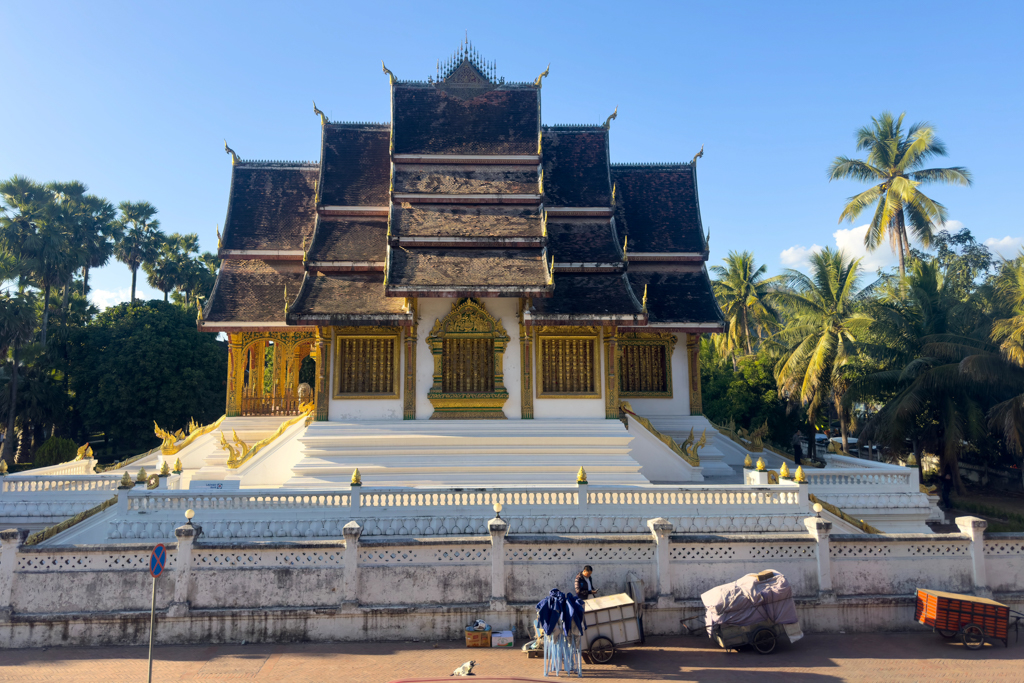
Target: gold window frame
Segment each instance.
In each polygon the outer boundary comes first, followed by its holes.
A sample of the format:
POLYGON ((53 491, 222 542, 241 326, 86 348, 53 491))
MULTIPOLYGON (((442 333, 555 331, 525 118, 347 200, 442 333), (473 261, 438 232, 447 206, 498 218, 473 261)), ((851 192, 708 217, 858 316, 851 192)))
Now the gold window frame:
POLYGON ((334 339, 332 395, 335 400, 395 400, 400 398, 400 388, 402 379, 400 375, 401 337, 401 327, 341 327, 335 329, 334 339), (376 339, 393 340, 392 369, 392 388, 391 392, 369 393, 340 393, 342 341, 346 339, 364 339, 371 340, 376 339))
POLYGON ((567 327, 553 326, 542 326, 536 331, 535 353, 537 370, 536 375, 536 398, 541 399, 598 399, 602 398, 601 383, 601 371, 600 344, 598 328, 571 326, 567 327), (592 356, 591 361, 594 391, 590 392, 561 392, 543 391, 545 365, 551 363, 552 359, 546 358, 543 350, 544 340, 583 340, 591 342, 592 356))
POLYGON ((618 347, 616 355, 618 389, 620 398, 673 398, 672 367, 672 359, 677 337, 669 333, 635 332, 621 334, 618 341, 618 347), (622 367, 623 354, 627 347, 663 347, 665 356, 665 373, 666 391, 629 391, 623 388, 623 381, 625 377, 622 367))

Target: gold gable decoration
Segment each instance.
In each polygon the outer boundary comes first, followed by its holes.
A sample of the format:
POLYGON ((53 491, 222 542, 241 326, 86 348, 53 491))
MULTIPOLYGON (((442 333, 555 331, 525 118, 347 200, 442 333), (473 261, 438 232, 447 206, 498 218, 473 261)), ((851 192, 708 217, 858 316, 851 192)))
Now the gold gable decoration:
POLYGON ((453 303, 451 312, 443 318, 437 319, 426 341, 431 349, 434 360, 433 384, 427 396, 435 410, 430 419, 506 419, 502 409, 509 396, 503 382, 503 354, 510 339, 500 320, 491 315, 478 299, 464 298, 453 303))

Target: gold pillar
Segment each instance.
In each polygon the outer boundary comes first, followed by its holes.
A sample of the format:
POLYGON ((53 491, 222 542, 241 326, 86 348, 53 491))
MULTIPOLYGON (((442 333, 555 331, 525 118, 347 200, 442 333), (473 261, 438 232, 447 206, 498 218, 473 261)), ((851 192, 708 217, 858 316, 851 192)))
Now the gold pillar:
POLYGON ((226 415, 230 417, 239 416, 241 409, 241 392, 244 379, 242 355, 243 351, 241 340, 238 334, 228 334, 229 340, 228 346, 229 350, 226 407, 226 415))
POLYGON ((413 317, 412 327, 406 328, 404 337, 406 354, 405 365, 405 381, 403 402, 404 420, 416 420, 416 352, 418 311, 416 299, 410 299, 410 306, 413 317))
POLYGON ((328 381, 330 374, 330 340, 331 328, 316 327, 316 340, 317 362, 316 366, 317 378, 315 390, 316 410, 316 421, 327 421, 329 413, 329 390, 328 381))
POLYGON ((604 326, 605 365, 606 384, 605 388, 606 406, 606 419, 620 419, 618 395, 618 371, 617 326, 604 326))
POLYGON ((267 341, 263 340, 255 344, 252 352, 253 358, 252 362, 255 368, 255 374, 250 368, 250 378, 255 378, 251 383, 255 390, 251 393, 256 396, 262 396, 265 392, 265 364, 267 341))
POLYGON ((702 402, 700 368, 700 334, 687 333, 687 349, 689 384, 690 410, 690 415, 702 415, 702 402))
POLYGON ((532 348, 532 326, 527 326, 524 321, 525 312, 529 305, 529 299, 520 299, 520 346, 521 384, 521 419, 534 419, 534 414, 533 395, 534 397, 532 362, 533 355, 532 348))

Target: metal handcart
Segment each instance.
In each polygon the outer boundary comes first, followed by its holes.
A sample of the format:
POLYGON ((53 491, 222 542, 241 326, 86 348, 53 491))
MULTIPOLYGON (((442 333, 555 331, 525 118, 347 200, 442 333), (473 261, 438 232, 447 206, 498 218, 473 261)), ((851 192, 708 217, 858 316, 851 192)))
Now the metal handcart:
POLYGON ((701 598, 706 610, 705 621, 707 634, 724 649, 738 649, 748 645, 761 654, 770 654, 775 650, 779 641, 793 643, 803 637, 799 624, 790 586, 782 574, 773 570, 749 574, 732 583, 719 586, 704 593, 701 598))
POLYGON ((586 627, 584 635, 587 651, 593 663, 606 663, 612 659, 617 647, 642 642, 643 636, 638 617, 639 613, 638 607, 632 598, 625 593, 622 593, 585 600, 584 618, 586 627))
POLYGON ((959 638, 965 647, 974 650, 982 648, 986 639, 1002 640, 1008 648, 1008 633, 1012 615, 1015 631, 1024 616, 1001 603, 985 598, 918 588, 914 620, 932 628, 947 639, 959 638))

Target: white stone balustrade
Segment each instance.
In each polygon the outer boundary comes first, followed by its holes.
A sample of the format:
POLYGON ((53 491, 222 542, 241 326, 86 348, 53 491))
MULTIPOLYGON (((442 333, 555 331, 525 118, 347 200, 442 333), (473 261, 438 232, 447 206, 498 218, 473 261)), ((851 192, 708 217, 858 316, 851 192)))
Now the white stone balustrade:
POLYGON ((49 466, 36 468, 24 473, 19 473, 8 475, 12 478, 21 478, 37 476, 68 475, 89 475, 93 474, 97 463, 96 459, 88 458, 90 459, 74 460, 49 466))
POLYGON ((121 475, 98 475, 92 474, 70 475, 13 475, 2 478, 2 488, 0 488, 0 495, 11 493, 33 493, 66 492, 72 493, 93 492, 97 491, 108 492, 116 491, 121 479, 121 475))
MULTIPOLYGON (((210 540, 184 525, 176 529, 176 543, 168 542, 168 571, 157 583, 157 609, 174 619, 162 622, 158 637, 164 642, 220 642, 251 638, 269 640, 294 632, 293 618, 320 624, 304 637, 329 640, 452 637, 472 612, 498 627, 525 626, 535 602, 553 587, 572 590, 572 578, 583 564, 593 565, 599 589, 617 592, 633 573, 645 583, 645 624, 648 633, 678 633, 680 617, 701 613, 698 601, 701 592, 755 570, 774 569, 785 573, 800 601, 801 619, 809 632, 830 623, 833 630, 901 629, 917 586, 964 593, 988 594, 991 582, 997 599, 1018 605, 1024 588, 1024 534, 983 535, 984 523, 976 518, 958 518, 957 525, 968 533, 862 536, 831 534, 827 522, 813 517, 800 520, 806 531, 771 538, 760 535, 729 536, 681 534, 667 518, 644 519, 645 533, 626 535, 507 535, 507 520, 490 518, 485 535, 457 538, 365 538, 360 523, 344 523, 344 540, 293 542, 223 542, 210 540), (282 608, 290 617, 268 614, 282 608)), ((89 639, 125 639, 124 625, 149 611, 149 578, 147 568, 150 544, 24 548, 25 532, 13 529, 0 532, 0 647, 59 644, 89 644, 89 639), (67 629, 67 624, 91 613, 104 614, 91 629, 67 629), (11 618, 31 614, 31 629, 21 628, 28 620, 11 618)))

